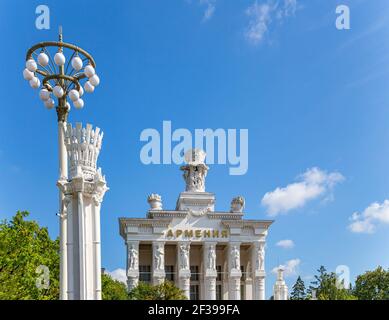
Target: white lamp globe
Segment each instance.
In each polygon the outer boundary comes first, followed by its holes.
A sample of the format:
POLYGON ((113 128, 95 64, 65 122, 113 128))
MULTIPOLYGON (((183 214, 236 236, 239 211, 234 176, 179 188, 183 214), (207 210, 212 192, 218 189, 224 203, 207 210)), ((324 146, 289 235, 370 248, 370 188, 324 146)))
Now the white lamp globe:
POLYGON ((30 59, 26 61, 26 67, 29 71, 34 72, 37 70, 37 65, 34 59, 30 59))
POLYGON ((84 86, 85 91, 89 93, 92 93, 94 91, 95 87, 88 81, 87 81, 84 86))
POLYGON ((83 64, 82 59, 78 56, 77 56, 73 58, 71 62, 72 67, 77 71, 81 70, 83 66, 83 64))
POLYGON ((60 98, 64 95, 64 91, 62 87, 57 85, 57 86, 54 87, 53 91, 54 95, 58 98, 60 98))
POLYGON ((83 96, 84 92, 84 90, 82 86, 80 86, 79 95, 80 97, 83 96))
POLYGON ((89 82, 94 86, 95 86, 95 87, 99 85, 100 81, 99 76, 98 78, 97 74, 94 74, 93 76, 89 78, 89 82))
POLYGON ((36 77, 33 77, 29 82, 31 87, 35 89, 39 88, 40 84, 40 80, 36 77))
POLYGON ((44 88, 40 90, 39 95, 40 99, 43 101, 45 101, 49 99, 50 97, 50 92, 46 89, 44 88))
POLYGON ((80 109, 83 108, 84 104, 84 101, 81 99, 77 99, 79 100, 74 101, 74 103, 73 103, 76 109, 80 109))
POLYGON ((64 54, 61 52, 57 52, 54 57, 54 62, 55 60, 56 65, 61 66, 63 66, 64 65, 66 60, 64 54))
POLYGON ((25 80, 30 80, 34 78, 34 73, 30 71, 27 68, 23 70, 23 76, 25 80))
POLYGON ((51 98, 47 99, 44 103, 45 107, 48 109, 52 109, 55 105, 55 103, 53 99, 51 98))
POLYGON ((47 54, 43 52, 41 52, 38 56, 38 61, 39 65, 43 66, 47 66, 49 62, 49 58, 47 54))
POLYGON ((70 111, 71 107, 69 102, 66 102, 66 108, 68 112, 70 111))
POLYGON ((89 65, 86 66, 84 70, 85 75, 89 78, 93 76, 95 74, 95 70, 93 66, 89 64, 89 65))
POLYGON ((73 89, 69 92, 69 98, 73 101, 75 101, 79 99, 80 98, 80 94, 77 90, 73 89))

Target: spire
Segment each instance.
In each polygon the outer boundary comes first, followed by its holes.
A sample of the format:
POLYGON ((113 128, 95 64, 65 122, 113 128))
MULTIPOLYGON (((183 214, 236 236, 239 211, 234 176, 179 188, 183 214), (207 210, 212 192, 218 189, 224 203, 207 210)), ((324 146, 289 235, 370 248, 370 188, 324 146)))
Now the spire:
POLYGON ((275 284, 273 288, 273 292, 274 300, 288 300, 288 288, 284 280, 283 275, 284 271, 284 267, 280 265, 277 270, 277 279, 275 284))

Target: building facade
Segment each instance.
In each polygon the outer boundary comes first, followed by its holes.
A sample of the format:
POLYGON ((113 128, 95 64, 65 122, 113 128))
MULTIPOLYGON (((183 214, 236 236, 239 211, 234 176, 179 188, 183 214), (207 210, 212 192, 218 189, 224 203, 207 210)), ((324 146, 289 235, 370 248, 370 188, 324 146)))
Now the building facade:
POLYGON ((185 155, 186 165, 181 167, 186 185, 185 191, 179 194, 175 210, 163 210, 161 196, 152 193, 148 198, 150 208, 145 218, 119 218, 120 233, 125 241, 127 252, 127 280, 129 291, 141 281, 157 284, 167 280, 174 282, 184 292, 188 299, 231 300, 265 300, 265 247, 268 230, 273 221, 267 220, 243 220, 244 197, 237 197, 232 200, 230 212, 215 211, 215 195, 205 191, 205 179, 209 168, 205 165, 205 152, 194 148, 185 155))

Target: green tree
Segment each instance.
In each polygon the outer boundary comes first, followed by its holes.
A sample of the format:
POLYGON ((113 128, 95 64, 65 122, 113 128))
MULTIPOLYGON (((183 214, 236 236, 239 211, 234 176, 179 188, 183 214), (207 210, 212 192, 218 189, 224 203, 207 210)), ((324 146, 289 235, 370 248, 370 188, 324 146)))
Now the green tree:
POLYGON ((372 271, 368 271, 363 274, 358 276, 356 280, 354 289, 353 294, 361 300, 389 300, 389 270, 385 270, 380 266, 372 271))
POLYGON ((185 300, 186 298, 182 290, 176 287, 171 281, 166 281, 161 284, 154 286, 147 283, 141 282, 134 289, 130 291, 129 296, 131 300, 185 300))
POLYGON ((304 281, 302 280, 300 276, 299 276, 296 281, 296 282, 293 286, 292 291, 290 295, 290 299, 293 300, 305 300, 306 298, 306 290, 304 281))
POLYGON ((22 212, 18 211, 11 221, 4 220, 0 222, 0 299, 42 299, 47 300, 59 298, 59 241, 50 238, 47 228, 40 227, 37 222, 24 220, 30 214, 25 211, 22 212), (48 274, 44 273, 48 270, 48 274))
POLYGON ((317 270, 319 275, 315 275, 315 280, 311 282, 311 286, 309 288, 308 293, 308 297, 311 298, 314 296, 319 300, 355 300, 358 298, 352 295, 351 290, 337 287, 337 278, 335 273, 333 272, 328 273, 324 266, 322 266, 317 270))
POLYGON ((124 283, 121 282, 113 279, 110 275, 106 274, 102 274, 102 299, 105 300, 127 300, 129 299, 127 289, 124 283))

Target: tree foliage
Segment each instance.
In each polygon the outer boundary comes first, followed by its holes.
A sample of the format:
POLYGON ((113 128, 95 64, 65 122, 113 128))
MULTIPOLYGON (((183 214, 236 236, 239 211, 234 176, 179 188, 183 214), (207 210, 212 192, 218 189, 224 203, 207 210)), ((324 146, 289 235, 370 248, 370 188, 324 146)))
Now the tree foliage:
POLYGON ((389 300, 389 270, 385 270, 380 266, 372 271, 368 271, 363 274, 358 276, 355 282, 355 286, 353 292, 356 297, 361 300, 389 300))
POLYGON ((292 289, 292 291, 290 295, 290 299, 293 300, 305 300, 307 295, 306 294, 306 290, 304 281, 302 280, 300 276, 299 276, 296 281, 292 289))
POLYGON ((176 287, 171 281, 166 281, 161 284, 154 286, 147 283, 141 282, 134 289, 130 291, 129 296, 131 300, 185 300, 186 298, 182 290, 176 287))
POLYGON ((125 284, 117 280, 114 280, 110 275, 106 274, 102 274, 102 299, 105 300, 127 300, 129 299, 127 289, 125 284))
POLYGON ((351 290, 342 288, 338 288, 337 283, 337 278, 335 272, 328 272, 323 265, 317 270, 319 275, 315 275, 315 280, 311 282, 311 286, 309 287, 308 294, 310 298, 316 297, 316 299, 321 300, 356 300, 357 298, 352 295, 351 290))
POLYGON ((37 222, 24 220, 30 214, 25 211, 22 212, 18 211, 11 221, 3 220, 0 224, 0 299, 48 299, 59 299, 59 241, 50 239, 47 228, 40 227, 37 222), (47 278, 44 277, 43 269, 39 270, 38 266, 46 266, 49 273, 47 278))

